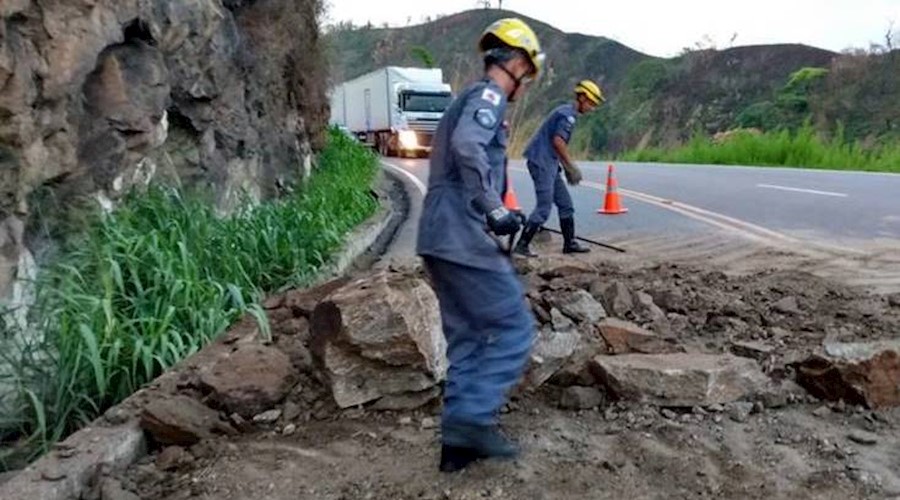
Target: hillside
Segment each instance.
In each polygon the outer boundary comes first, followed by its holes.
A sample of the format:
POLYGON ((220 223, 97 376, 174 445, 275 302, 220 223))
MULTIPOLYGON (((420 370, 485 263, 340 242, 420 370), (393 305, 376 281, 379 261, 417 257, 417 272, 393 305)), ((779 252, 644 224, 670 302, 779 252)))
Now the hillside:
MULTIPOLYGON (((432 22, 407 28, 389 29, 365 28, 333 32, 328 38, 331 46, 332 78, 338 81, 353 78, 386 64, 420 65, 422 61, 413 54, 413 47, 424 47, 434 58, 436 65, 448 71, 455 88, 480 75, 481 67, 478 58, 473 56, 477 40, 485 26, 499 18, 518 14, 504 11, 479 9, 467 11, 432 22)), ((622 80, 628 67, 648 57, 619 43, 606 38, 564 33, 548 25, 526 17, 527 21, 536 31, 548 55, 548 72, 542 86, 542 91, 552 90, 577 73, 614 85, 622 80)))
MULTIPOLYGON (((841 123, 848 139, 875 139, 900 135, 900 83, 890 75, 900 74, 900 54, 895 53, 843 55, 812 47, 794 44, 736 47, 723 50, 690 51, 678 57, 666 59, 649 56, 608 38, 566 33, 538 21, 525 17, 537 32, 548 54, 548 72, 511 116, 514 124, 513 153, 518 151, 544 113, 569 97, 572 85, 585 76, 599 81, 610 98, 607 106, 579 126, 574 145, 584 155, 614 152, 651 145, 671 145, 683 142, 696 133, 714 134, 745 125, 763 128, 798 127, 807 118, 822 132, 833 134, 841 123), (829 71, 811 74, 812 80, 798 83, 791 77, 802 68, 823 68, 829 71)), ((479 75, 481 68, 473 48, 482 29, 496 18, 521 15, 513 12, 481 9, 464 12, 421 25, 403 28, 339 27, 325 37, 329 45, 332 80, 343 81, 385 65, 422 65, 420 48, 425 49, 456 90, 479 75)))
POLYGON ((721 51, 707 50, 687 53, 680 57, 671 59, 651 59, 629 68, 622 90, 610 99, 610 104, 598 115, 614 134, 611 138, 613 149, 653 144, 669 145, 685 140, 696 131, 711 134, 728 130, 736 126, 741 113, 750 106, 768 99, 782 88, 794 72, 803 67, 827 67, 836 56, 833 52, 801 45, 742 46, 721 51))
MULTIPOLYGON (((330 46, 331 75, 334 81, 344 81, 385 65, 422 65, 421 59, 415 56, 413 49, 418 46, 426 49, 434 59, 435 65, 444 69, 445 76, 455 89, 460 89, 468 82, 479 77, 482 70, 480 60, 475 54, 476 41, 485 27, 497 18, 520 14, 505 11, 480 9, 468 11, 425 24, 407 28, 387 29, 363 28, 331 32, 326 38, 330 46)), ((565 33, 541 22, 526 17, 527 22, 535 29, 548 55, 548 68, 545 76, 522 104, 522 109, 513 110, 514 121, 521 123, 532 121, 552 106, 569 98, 570 89, 578 79, 587 77, 597 80, 611 93, 616 93, 633 64, 649 59, 646 55, 607 38, 565 33)))

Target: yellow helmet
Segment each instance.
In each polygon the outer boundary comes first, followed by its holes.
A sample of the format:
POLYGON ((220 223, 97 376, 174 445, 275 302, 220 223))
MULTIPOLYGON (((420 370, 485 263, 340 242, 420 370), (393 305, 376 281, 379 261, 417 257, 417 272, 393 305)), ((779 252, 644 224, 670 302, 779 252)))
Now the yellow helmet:
POLYGON ((576 95, 584 94, 590 101, 599 106, 601 104, 605 101, 602 91, 597 84, 590 80, 583 80, 576 85, 575 90, 576 95))
POLYGON ((526 54, 534 69, 534 77, 538 76, 543 70, 545 55, 541 50, 539 41, 533 30, 523 21, 517 18, 505 18, 496 21, 485 29, 479 41, 479 50, 483 53, 495 48, 505 46, 521 50, 526 54))

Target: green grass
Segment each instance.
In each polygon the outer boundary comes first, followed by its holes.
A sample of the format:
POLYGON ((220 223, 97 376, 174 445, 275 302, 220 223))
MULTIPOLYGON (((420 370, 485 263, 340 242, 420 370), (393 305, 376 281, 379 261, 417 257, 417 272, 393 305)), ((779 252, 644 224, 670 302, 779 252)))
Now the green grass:
POLYGON ((708 137, 696 136, 684 146, 672 149, 649 148, 624 154, 621 159, 628 161, 731 165, 776 166, 839 170, 856 170, 900 173, 900 143, 881 145, 865 148, 857 144, 845 142, 839 132, 835 138, 828 140, 820 138, 808 124, 796 132, 787 131, 769 132, 757 135, 746 132, 738 132, 722 143, 716 144, 708 137))
POLYGON ((44 270, 39 279, 37 301, 32 315, 42 340, 18 346, 21 356, 14 359, 20 410, 0 421, 0 435, 14 427, 30 458, 89 421, 219 335, 243 313, 255 314, 267 326, 258 301, 265 292, 310 282, 340 247, 351 230, 374 213, 378 205, 370 190, 377 170, 375 156, 334 130, 310 181, 285 199, 255 206, 249 204, 229 218, 218 218, 213 208, 196 198, 183 196, 173 189, 157 187, 141 194, 131 194, 112 215, 99 215, 89 231, 68 244, 57 262, 44 270))

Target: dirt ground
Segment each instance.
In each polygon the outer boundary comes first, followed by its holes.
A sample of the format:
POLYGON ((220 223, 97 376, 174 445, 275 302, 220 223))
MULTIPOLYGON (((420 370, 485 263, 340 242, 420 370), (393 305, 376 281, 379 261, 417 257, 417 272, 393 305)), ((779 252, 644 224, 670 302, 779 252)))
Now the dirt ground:
POLYGON ((841 409, 817 412, 818 404, 804 405, 752 415, 746 423, 737 423, 721 413, 664 415, 652 408, 611 405, 596 411, 572 412, 557 410, 551 390, 540 396, 514 402, 506 423, 508 431, 519 438, 527 451, 517 463, 483 462, 453 476, 437 472, 438 433, 426 425, 434 421, 433 413, 389 414, 350 414, 331 421, 306 423, 291 437, 260 433, 229 442, 221 441, 196 446, 191 452, 200 457, 175 473, 161 473, 150 459, 132 468, 130 477, 143 498, 266 499, 425 499, 742 498, 799 498, 803 499, 894 498, 900 496, 900 439, 897 432, 900 414, 841 409), (878 435, 875 445, 857 444, 847 436, 863 429, 878 435))
MULTIPOLYGON (((599 406, 581 411, 560 408, 565 387, 551 383, 513 400, 504 411, 504 428, 522 442, 525 452, 517 462, 481 462, 456 475, 437 472, 439 403, 406 412, 376 412, 361 407, 339 412, 319 382, 307 376, 288 399, 293 408, 277 423, 256 426, 237 437, 202 442, 188 449, 158 450, 130 468, 120 479, 125 487, 145 499, 476 499, 693 498, 804 499, 900 499, 900 409, 873 410, 840 402, 824 402, 804 393, 773 406, 748 402, 744 413, 729 406, 666 408, 616 401, 605 393, 599 406)), ((622 283, 631 293, 648 293, 666 316, 654 319, 638 310, 622 315, 629 320, 664 333, 689 352, 724 353, 736 342, 753 341, 772 347, 773 353, 761 365, 772 378, 792 378, 792 363, 821 350, 823 341, 863 341, 900 339, 900 296, 877 295, 802 272, 767 270, 764 260, 750 272, 744 259, 740 268, 705 263, 612 261, 608 255, 595 253, 588 260, 598 267, 595 275, 544 276, 525 265, 534 305, 542 294, 575 288, 590 289, 591 282, 622 283)))

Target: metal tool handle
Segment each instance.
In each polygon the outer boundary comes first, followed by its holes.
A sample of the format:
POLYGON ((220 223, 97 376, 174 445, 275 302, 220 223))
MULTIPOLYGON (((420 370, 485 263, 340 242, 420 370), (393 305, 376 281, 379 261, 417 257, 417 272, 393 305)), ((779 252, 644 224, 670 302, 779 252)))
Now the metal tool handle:
POLYGON ((497 245, 500 250, 505 254, 511 257, 514 249, 517 237, 521 231, 518 231, 514 233, 509 235, 506 243, 498 236, 492 232, 486 227, 485 232, 497 245))

